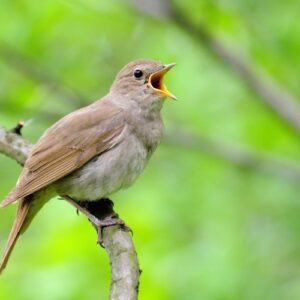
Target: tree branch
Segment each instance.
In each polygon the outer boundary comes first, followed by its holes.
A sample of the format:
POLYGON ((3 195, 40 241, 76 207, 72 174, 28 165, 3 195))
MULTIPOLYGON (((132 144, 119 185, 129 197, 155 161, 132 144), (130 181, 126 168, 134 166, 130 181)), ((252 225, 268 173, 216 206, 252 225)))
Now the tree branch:
POLYGON ((191 131, 181 128, 174 128, 172 132, 165 136, 164 142, 168 145, 176 145, 176 147, 182 147, 199 152, 200 151, 222 159, 236 166, 259 171, 283 178, 295 183, 299 184, 300 180, 300 166, 298 162, 274 156, 269 153, 261 153, 254 149, 238 146, 234 146, 230 144, 191 132, 191 131))
MULTIPOLYGON (((140 273, 137 255, 130 233, 119 226, 111 226, 103 229, 103 244, 110 260, 112 279, 111 277, 110 300, 136 300, 138 293, 139 277, 140 273)), ((29 152, 33 145, 29 142, 19 135, 7 130, 0 126, 0 152, 15 160, 22 165, 24 164, 29 152)), ((108 206, 105 212, 101 209, 103 204, 90 207, 89 211, 97 217, 105 218, 105 216, 113 211, 113 205, 108 206)))
POLYGON ((173 0, 166 0, 162 1, 156 0, 151 1, 141 0, 126 0, 133 6, 140 11, 154 17, 166 17, 170 19, 188 35, 192 37, 203 46, 223 62, 237 72, 244 81, 258 97, 261 101, 274 111, 282 119, 300 134, 300 108, 299 101, 288 91, 274 82, 270 77, 266 75, 260 70, 258 72, 258 67, 254 68, 250 59, 245 57, 238 53, 235 53, 230 47, 226 45, 210 32, 208 28, 203 24, 194 24, 188 16, 175 4, 173 0))
POLYGON ((13 130, 9 131, 4 128, 0 126, 0 153, 4 154, 9 157, 17 161, 19 164, 24 165, 26 159, 33 145, 28 141, 26 140, 20 135, 14 133, 13 130))
POLYGON ((286 90, 285 90, 277 84, 270 78, 254 69, 251 61, 245 57, 236 53, 210 33, 208 29, 203 25, 194 25, 174 4, 170 13, 173 20, 187 33, 199 41, 215 55, 234 70, 240 74, 242 78, 252 90, 258 95, 260 100, 274 111, 284 120, 300 134, 300 110, 299 101, 286 90))

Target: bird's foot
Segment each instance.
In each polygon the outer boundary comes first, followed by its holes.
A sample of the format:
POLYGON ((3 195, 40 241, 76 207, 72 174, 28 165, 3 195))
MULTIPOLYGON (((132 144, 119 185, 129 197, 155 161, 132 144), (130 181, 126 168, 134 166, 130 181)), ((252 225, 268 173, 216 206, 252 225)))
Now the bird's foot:
POLYGON ((69 203, 76 208, 77 212, 79 211, 85 215, 95 227, 98 234, 98 238, 97 242, 103 247, 103 229, 110 226, 119 225, 124 230, 126 230, 133 234, 132 230, 126 225, 124 221, 119 218, 118 214, 113 211, 113 202, 108 199, 102 199, 98 201, 92 202, 88 202, 86 201, 82 202, 74 201, 71 197, 67 196, 60 196, 69 203))
POLYGON ((124 221, 118 217, 118 214, 114 213, 111 214, 104 219, 100 220, 99 219, 95 222, 97 223, 93 223, 97 229, 98 236, 98 240, 97 243, 102 247, 104 247, 103 242, 103 229, 106 227, 117 225, 121 226, 122 229, 131 231, 124 221))

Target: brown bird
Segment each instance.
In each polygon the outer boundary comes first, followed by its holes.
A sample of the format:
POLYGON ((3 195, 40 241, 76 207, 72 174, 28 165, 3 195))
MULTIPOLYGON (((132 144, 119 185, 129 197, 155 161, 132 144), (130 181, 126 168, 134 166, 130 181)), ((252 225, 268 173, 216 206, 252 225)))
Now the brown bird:
POLYGON ((46 131, 31 150, 15 187, 0 204, 1 208, 17 201, 18 205, 17 214, 5 248, 0 267, 0 274, 5 267, 15 244, 20 234, 24 232, 35 215, 48 199, 55 195, 66 196, 75 201, 96 201, 106 197, 122 188, 130 186, 137 178, 145 167, 151 155, 159 143, 162 136, 163 128, 160 112, 166 97, 177 99, 167 89, 163 81, 164 76, 175 64, 166 65, 150 60, 136 60, 123 67, 116 77, 108 94, 90 105, 75 111, 62 118, 46 131))

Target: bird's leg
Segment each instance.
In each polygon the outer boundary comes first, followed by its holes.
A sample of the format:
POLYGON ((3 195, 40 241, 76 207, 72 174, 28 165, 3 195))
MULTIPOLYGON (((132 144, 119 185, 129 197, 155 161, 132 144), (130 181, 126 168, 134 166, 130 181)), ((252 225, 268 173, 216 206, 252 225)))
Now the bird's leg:
POLYGON ((110 199, 104 198, 98 201, 89 202, 85 201, 79 202, 74 200, 68 196, 60 196, 64 199, 87 217, 96 228, 98 235, 98 243, 103 247, 103 228, 108 226, 119 225, 123 228, 132 232, 130 228, 127 226, 123 220, 119 219, 118 214, 114 212, 113 207, 113 203, 110 199))
POLYGON ((83 206, 80 205, 79 202, 76 201, 71 198, 72 197, 66 196, 60 196, 64 199, 69 203, 76 208, 77 212, 80 211, 82 213, 95 225, 98 223, 99 219, 97 218, 92 214, 83 206))

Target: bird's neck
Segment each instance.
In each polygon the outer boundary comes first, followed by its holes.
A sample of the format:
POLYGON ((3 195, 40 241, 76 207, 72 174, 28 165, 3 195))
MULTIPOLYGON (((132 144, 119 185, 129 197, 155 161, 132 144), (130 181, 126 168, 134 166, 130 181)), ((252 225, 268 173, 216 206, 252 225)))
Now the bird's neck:
POLYGON ((109 98, 112 103, 123 110, 127 123, 130 127, 132 132, 143 142, 148 151, 149 155, 151 154, 159 143, 161 139, 163 132, 163 128, 164 128, 160 112, 163 105, 164 100, 160 99, 153 99, 153 97, 144 97, 143 100, 138 102, 128 95, 122 95, 122 97, 119 95, 113 95, 111 94, 109 98))
POLYGON ((130 130, 137 136, 140 141, 142 141, 147 150, 149 158, 160 142, 162 137, 163 133, 164 126, 162 120, 159 110, 153 110, 147 111, 136 108, 128 111, 126 111, 126 116, 127 122, 130 127, 130 130))
POLYGON ((113 93, 113 91, 110 91, 109 98, 113 103, 113 104, 122 109, 140 117, 143 117, 148 120, 152 120, 160 118, 160 112, 162 108, 164 101, 163 99, 157 99, 153 97, 149 94, 150 95, 143 95, 139 101, 137 100, 138 96, 130 93, 126 94, 127 93, 121 94, 123 95, 113 93))

